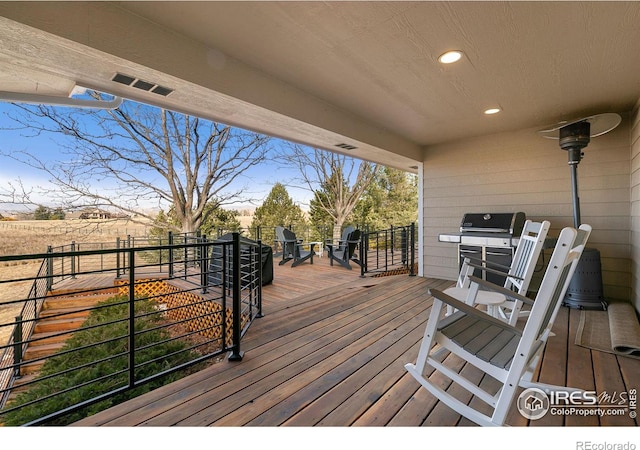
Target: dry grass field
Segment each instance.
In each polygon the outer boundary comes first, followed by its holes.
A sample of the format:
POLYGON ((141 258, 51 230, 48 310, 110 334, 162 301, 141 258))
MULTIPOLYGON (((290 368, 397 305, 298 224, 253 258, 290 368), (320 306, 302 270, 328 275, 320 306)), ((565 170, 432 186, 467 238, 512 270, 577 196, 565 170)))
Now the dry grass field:
MULTIPOLYGON (((0 255, 5 256, 10 255, 33 254, 44 253, 49 245, 54 247, 69 244, 74 241, 80 243, 89 243, 114 242, 117 237, 123 238, 129 235, 137 237, 146 236, 150 225, 126 219, 100 220, 76 220, 36 221, 0 221, 0 255)), ((22 308, 21 304, 8 305, 2 304, 12 299, 23 298, 27 295, 32 283, 31 281, 18 282, 0 285, 0 324, 13 322, 22 308)), ((16 279, 34 276, 39 268, 41 261, 27 262, 0 262, 0 280, 16 279)), ((7 343, 11 327, 0 327, 0 343, 7 343)))

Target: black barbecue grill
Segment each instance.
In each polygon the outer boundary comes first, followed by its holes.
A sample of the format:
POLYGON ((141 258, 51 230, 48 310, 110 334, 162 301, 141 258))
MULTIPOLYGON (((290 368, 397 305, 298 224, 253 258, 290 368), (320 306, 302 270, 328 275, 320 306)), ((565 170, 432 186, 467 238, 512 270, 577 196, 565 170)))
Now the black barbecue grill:
MULTIPOLYGON (((465 257, 485 261, 486 265, 496 264, 508 268, 511 264, 526 218, 525 213, 521 212, 513 213, 468 213, 463 216, 460 227, 459 232, 445 233, 439 235, 439 241, 453 243, 458 245, 459 266, 461 266, 465 257)), ((489 281, 498 285, 503 285, 506 277, 484 272, 475 274, 489 281)))

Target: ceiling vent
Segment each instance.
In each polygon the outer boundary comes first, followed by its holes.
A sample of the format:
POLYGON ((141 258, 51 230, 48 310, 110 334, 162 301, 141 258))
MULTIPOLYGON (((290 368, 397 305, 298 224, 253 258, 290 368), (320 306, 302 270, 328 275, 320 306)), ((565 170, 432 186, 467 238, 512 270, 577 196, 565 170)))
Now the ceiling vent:
POLYGON ((334 146, 347 150, 354 150, 358 147, 344 143, 339 143, 341 144, 337 144, 334 146))
POLYGON ((113 76, 112 81, 146 91, 154 93, 160 95, 167 97, 174 90, 154 83, 143 80, 128 75, 117 73, 113 76))

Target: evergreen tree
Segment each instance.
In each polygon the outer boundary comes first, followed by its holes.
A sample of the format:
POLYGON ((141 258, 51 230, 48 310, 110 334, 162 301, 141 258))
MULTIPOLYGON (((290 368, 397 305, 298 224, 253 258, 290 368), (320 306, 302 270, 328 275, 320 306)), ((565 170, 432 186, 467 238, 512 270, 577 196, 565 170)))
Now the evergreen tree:
POLYGON ((239 232, 241 228, 241 225, 237 218, 241 214, 236 210, 227 210, 210 202, 205 209, 205 215, 206 219, 202 224, 200 228, 201 234, 213 239, 229 232, 239 232))
POLYGON ((50 219, 53 220, 64 220, 66 216, 62 208, 58 207, 52 212, 51 213, 50 219))
POLYGON ((272 188, 262 205, 256 209, 250 226, 252 238, 257 238, 257 226, 261 229, 260 236, 261 240, 266 244, 273 242, 275 238, 275 226, 291 227, 298 230, 306 228, 307 224, 304 213, 301 208, 297 205, 289 195, 284 185, 280 183, 276 183, 272 188))
MULTIPOLYGON (((239 231, 241 227, 240 223, 237 219, 239 212, 235 210, 227 210, 213 202, 209 202, 205 208, 204 214, 206 218, 198 230, 202 236, 206 236, 211 239, 215 239, 221 234, 229 232, 239 231)), ((159 211, 154 220, 154 227, 150 230, 149 234, 154 237, 163 238, 167 236, 169 231, 174 231, 179 226, 180 222, 174 209, 170 207, 169 212, 159 211)))
POLYGON ((382 183, 383 190, 386 194, 385 199, 385 204, 383 208, 386 212, 386 219, 389 224, 400 226, 409 224, 417 221, 418 213, 418 191, 417 176, 397 169, 386 168, 383 172, 382 183))
POLYGON ((323 193, 314 197, 314 207, 322 209, 332 218, 332 237, 334 241, 341 237, 342 229, 363 193, 373 180, 380 167, 376 164, 366 161, 357 160, 348 156, 319 149, 309 149, 293 143, 289 152, 282 155, 283 160, 298 168, 302 180, 314 194, 319 188, 323 193))
POLYGON ((34 212, 34 219, 37 220, 49 220, 51 217, 51 211, 46 207, 41 205, 39 206, 38 206, 34 212))
POLYGON ((417 176, 397 169, 385 167, 377 175, 373 183, 372 182, 364 193, 350 218, 350 221, 365 225, 371 230, 378 230, 387 229, 391 226, 402 226, 411 224, 417 220, 418 206, 417 176))

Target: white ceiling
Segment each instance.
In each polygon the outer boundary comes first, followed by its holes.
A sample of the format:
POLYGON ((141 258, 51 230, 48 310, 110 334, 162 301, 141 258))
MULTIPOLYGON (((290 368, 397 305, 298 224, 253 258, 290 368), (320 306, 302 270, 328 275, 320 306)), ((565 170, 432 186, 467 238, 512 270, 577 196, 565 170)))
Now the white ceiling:
POLYGON ((415 164, 429 145, 480 135, 546 125, 565 119, 603 112, 628 112, 640 97, 640 2, 270 2, 0 2, 0 24, 0 90, 67 94, 75 82, 301 142, 330 149, 342 142, 358 147, 352 154, 405 168, 415 164), (109 81, 117 71, 175 88, 166 99, 109 81), (439 55, 450 48, 464 51, 464 59, 446 67, 436 62, 439 55), (503 112, 485 117, 483 110, 497 105, 503 112))

